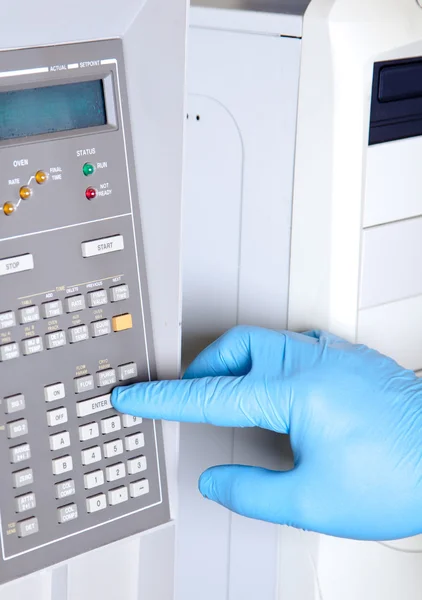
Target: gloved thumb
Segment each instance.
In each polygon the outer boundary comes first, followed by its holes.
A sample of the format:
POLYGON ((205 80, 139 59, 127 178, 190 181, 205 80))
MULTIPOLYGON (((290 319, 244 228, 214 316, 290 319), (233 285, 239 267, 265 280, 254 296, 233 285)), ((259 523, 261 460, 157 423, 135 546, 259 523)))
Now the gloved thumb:
POLYGON ((199 481, 199 489, 203 496, 243 516, 279 524, 303 528, 300 506, 300 501, 299 469, 286 472, 272 471, 256 467, 233 465, 212 467, 203 473, 199 481))

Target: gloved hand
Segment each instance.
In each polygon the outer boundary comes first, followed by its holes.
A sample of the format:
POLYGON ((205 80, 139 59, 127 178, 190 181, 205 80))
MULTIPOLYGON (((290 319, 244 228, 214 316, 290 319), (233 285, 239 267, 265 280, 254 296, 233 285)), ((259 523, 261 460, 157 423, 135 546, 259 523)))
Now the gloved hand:
POLYGON ((315 331, 305 334, 281 333, 257 328, 239 327, 230 331, 200 354, 187 371, 183 381, 162 381, 115 389, 111 401, 119 411, 142 417, 191 422, 204 422, 219 426, 242 427, 259 427, 290 435, 295 461, 294 469, 284 473, 246 466, 217 466, 206 471, 200 478, 199 488, 203 495, 242 515, 272 522, 347 538, 379 540, 402 538, 422 532, 422 382, 412 372, 404 370, 393 361, 364 346, 353 345, 330 334, 315 331))

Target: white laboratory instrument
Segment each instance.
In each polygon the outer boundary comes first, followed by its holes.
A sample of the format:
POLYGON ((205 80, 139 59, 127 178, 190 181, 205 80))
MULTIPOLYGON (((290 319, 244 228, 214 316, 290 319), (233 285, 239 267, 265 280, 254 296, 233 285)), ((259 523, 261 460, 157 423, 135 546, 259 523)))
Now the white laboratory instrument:
MULTIPOLYGON (((188 73, 188 149, 184 219, 184 303, 183 324, 185 356, 190 358, 202 345, 236 323, 300 330, 318 327, 373 346, 414 371, 422 370, 422 279, 420 273, 422 206, 419 177, 422 146, 422 8, 416 0, 314 0, 302 2, 267 0, 195 0, 191 9, 188 73)), ((188 514, 183 501, 190 488, 179 487, 181 528, 179 556, 185 559, 189 547, 201 548, 201 560, 194 559, 201 600, 223 599, 308 600, 402 600, 419 600, 422 594, 422 544, 420 536, 387 545, 345 541, 252 522, 196 501, 196 509, 188 514)), ((225 462, 239 462, 280 468, 289 461, 288 450, 282 452, 273 436, 254 431, 213 431, 181 426, 181 458, 201 443, 204 452, 197 458, 198 468, 225 462)), ((186 582, 186 571, 177 572, 186 600, 198 597, 186 582)), ((187 463, 180 462, 181 473, 190 478, 187 463)))
POLYGON ((35 600, 156 599, 173 597, 174 535, 168 487, 175 478, 176 445, 169 430, 166 466, 161 423, 116 414, 110 403, 112 386, 160 377, 177 377, 180 371, 180 239, 185 83, 186 0, 125 0, 120 3, 78 0, 59 4, 48 1, 11 3, 3 12, 0 28, 0 457, 0 597, 4 600, 30 597, 35 600))
MULTIPOLYGON (((122 418, 118 436, 112 437, 115 415, 85 414, 87 409, 109 408, 100 387, 108 389, 114 376, 133 375, 133 362, 145 367, 147 354, 120 362, 120 354, 133 347, 117 343, 109 356, 108 336, 124 336, 137 327, 152 341, 159 378, 178 376, 180 359, 180 308, 179 261, 184 120, 188 133, 183 222, 183 347, 185 363, 205 344, 237 322, 296 329, 319 326, 379 348, 410 368, 422 370, 422 340, 414 323, 420 323, 422 284, 418 268, 422 206, 418 184, 420 133, 420 71, 422 10, 415 0, 304 0, 199 0, 191 10, 188 108, 184 106, 186 3, 182 0, 56 3, 44 1, 10 4, 0 26, 1 91, 12 94, 41 87, 46 94, 53 83, 104 82, 89 89, 100 108, 78 134, 85 142, 92 139, 104 155, 94 162, 91 143, 74 146, 77 137, 57 121, 52 130, 20 131, 35 136, 30 144, 4 140, 0 160, 7 155, 7 177, 0 182, 4 226, 0 230, 1 244, 11 244, 19 251, 1 255, 0 269, 19 271, 0 277, 0 298, 18 302, 2 310, 2 364, 21 366, 69 351, 89 318, 87 343, 93 344, 92 366, 51 358, 56 366, 74 369, 58 379, 39 380, 46 370, 36 371, 44 431, 25 450, 13 435, 31 436, 35 405, 17 426, 8 411, 24 406, 19 389, 2 395, 2 443, 33 472, 35 485, 39 468, 52 467, 42 489, 55 511, 47 511, 36 493, 40 514, 55 518, 54 528, 72 526, 73 542, 54 534, 39 548, 30 546, 37 535, 51 535, 36 518, 34 502, 2 484, 2 496, 25 514, 6 522, 4 552, 10 562, 39 551, 37 572, 15 580, 15 576, 35 569, 23 560, 0 589, 1 600, 117 600, 319 600, 420 599, 422 592, 422 545, 418 538, 396 542, 392 548, 310 535, 242 518, 203 500, 195 489, 201 470, 214 463, 242 462, 276 468, 290 466, 288 439, 258 431, 239 431, 186 425, 164 428, 170 513, 140 503, 132 513, 146 512, 139 522, 119 532, 118 524, 135 517, 124 508, 134 490, 145 491, 145 457, 163 465, 160 440, 139 454, 122 418), (69 483, 63 456, 73 458, 78 511, 50 495, 57 483, 69 483), (46 288, 33 286, 42 251, 61 278, 46 288), (46 228, 70 232, 63 269, 52 258, 58 243, 48 243, 46 228), (75 220, 23 231, 15 223, 39 224, 47 204, 46 221, 72 218, 72 209, 57 211, 53 202, 74 201, 75 220), (99 272, 79 280, 66 276, 80 264, 122 266, 123 271, 99 272), (113 211, 127 204, 129 196, 140 201, 140 213, 133 209, 134 228, 117 231, 112 225, 131 216, 133 206, 121 214, 113 211), (118 303, 145 296, 145 280, 148 284, 149 307, 117 310, 118 303), (13 295, 4 281, 25 283, 24 274, 30 274, 31 290, 13 295), (116 474, 122 452, 127 476, 120 486, 108 480, 116 474), (95 528, 78 531, 78 518, 95 519, 95 528), (40 164, 50 143, 62 150, 40 164), (128 284, 118 278, 127 273, 133 283, 118 292, 112 288, 128 284), (90 495, 96 476, 105 492, 90 495), (56 433, 48 429, 65 416, 70 417, 56 433), (83 439, 98 427, 100 443, 83 439), (100 262, 116 244, 118 249, 108 264, 100 262), (92 217, 100 199, 107 214, 92 217), (31 248, 29 242, 42 234, 46 240, 31 248), (93 376, 96 404, 78 404, 91 399, 93 376), (101 468, 81 463, 100 457, 101 468), (94 233, 77 239, 81 226, 94 233), (73 541, 88 532, 83 547, 73 541), (70 251, 76 239, 77 263, 70 251), (133 269, 136 252, 143 255, 133 269), (12 549, 26 543, 23 553, 12 549), (56 444, 69 448, 63 455, 56 444), (78 206, 89 216, 81 219, 78 206)), ((166 490, 166 475, 157 469, 150 488, 166 490)), ((11 465, 9 483, 22 470, 11 465)), ((142 444, 141 428, 133 433, 142 444)), ((43 279, 54 271, 41 269, 43 279)))

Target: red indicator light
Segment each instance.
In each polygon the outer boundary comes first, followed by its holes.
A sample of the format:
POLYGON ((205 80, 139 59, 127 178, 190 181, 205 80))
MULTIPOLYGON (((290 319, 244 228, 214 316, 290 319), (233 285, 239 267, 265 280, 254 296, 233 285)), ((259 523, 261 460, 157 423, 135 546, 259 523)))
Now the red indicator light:
POLYGON ((92 199, 96 198, 97 192, 94 188, 90 187, 86 189, 85 195, 88 200, 92 200, 92 199))

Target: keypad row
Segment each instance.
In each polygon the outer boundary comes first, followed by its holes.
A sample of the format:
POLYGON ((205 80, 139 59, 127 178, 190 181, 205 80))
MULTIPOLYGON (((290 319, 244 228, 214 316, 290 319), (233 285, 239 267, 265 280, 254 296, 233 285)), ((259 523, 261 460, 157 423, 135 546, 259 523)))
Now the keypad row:
MULTIPOLYGON (((118 366, 117 371, 113 369, 107 369, 96 372, 96 383, 97 387, 101 387, 113 385, 119 381, 123 382, 137 377, 138 372, 136 363, 133 362, 118 366)), ((4 405, 6 414, 13 414, 25 410, 26 406, 25 398, 23 394, 15 394, 4 399, 4 405)), ((64 383, 59 382, 45 386, 44 391, 45 402, 49 402, 64 399, 66 395, 64 383)), ((95 387, 94 375, 86 375, 74 379, 74 393, 79 394, 90 391, 92 391, 95 387)))
POLYGON ((26 468, 12 474, 13 482, 13 486, 16 490, 29 485, 32 485, 34 481, 34 476, 32 468, 26 468))
MULTIPOLYGON (((6 424, 8 438, 12 440, 18 438, 28 435, 28 423, 27 419, 18 419, 6 424)), ((47 412, 47 422, 49 427, 55 427, 68 422, 68 412, 66 407, 61 407, 47 412)), ((115 416, 101 420, 101 432, 105 435, 122 430, 122 424, 120 416, 115 416)), ((79 427, 80 441, 85 441, 99 437, 99 427, 98 423, 92 423, 79 427)), ((52 450, 70 445, 70 441, 66 444, 66 437, 67 433, 50 435, 50 445, 52 450)), ((128 428, 142 422, 141 418, 135 417, 128 415, 123 415, 123 427, 128 428)), ((20 453, 20 446, 11 449, 13 456, 13 462, 21 462, 16 460, 20 453)), ((88 401, 90 407, 92 407, 92 401, 88 401)))
MULTIPOLYGON (((147 469, 146 456, 138 456, 127 460, 127 472, 125 463, 119 463, 115 465, 108 466, 106 469, 107 475, 107 481, 113 481, 127 476, 127 474, 134 475, 147 469)), ((74 468, 73 457, 69 455, 52 460, 53 474, 56 476, 71 472, 74 468)), ((82 465, 89 466, 102 460, 102 456, 101 447, 98 446, 82 451, 82 465)), ((123 444, 117 448, 115 452, 111 454, 108 458, 116 456, 123 453, 123 444)))
MULTIPOLYGON (((102 493, 86 498, 86 511, 89 513, 95 513, 104 509, 109 505, 112 506, 118 505, 129 500, 129 496, 134 499, 149 493, 149 482, 146 478, 129 484, 129 488, 126 486, 121 486, 108 491, 107 493, 102 493)), ((65 523, 78 517, 77 504, 70 504, 58 509, 58 523, 65 523)))
POLYGON ((112 506, 119 504, 128 500, 130 495, 131 498, 137 498, 148 493, 149 493, 149 481, 146 479, 142 479, 129 484, 129 492, 127 486, 122 486, 109 491, 106 496, 105 492, 86 499, 87 512, 92 513, 107 508, 107 495, 108 497, 108 503, 112 506))
POLYGON ((43 303, 40 308, 36 304, 18 309, 18 319, 17 320, 15 312, 11 310, 0 313, 0 330, 14 327, 18 322, 23 325, 33 323, 40 320, 41 316, 45 319, 55 318, 62 315, 65 312, 69 314, 81 311, 87 308, 94 308, 108 304, 109 300, 114 303, 129 299, 130 296, 128 284, 121 284, 110 288, 108 293, 106 289, 101 289, 89 292, 87 296, 80 294, 70 296, 64 299, 64 306, 62 300, 53 300, 43 303))
MULTIPOLYGON (((149 483, 148 479, 143 479, 130 483, 129 487, 123 486, 110 490, 106 493, 97 494, 86 499, 86 511, 89 513, 95 513, 105 509, 109 506, 115 506, 128 501, 131 498, 137 498, 149 493, 149 483)), ((24 538, 39 532, 39 523, 37 517, 32 517, 19 522, 16 525, 18 537, 24 538)), ((73 503, 57 508, 57 520, 61 525, 78 518, 78 509, 77 504, 73 503)), ((22 512, 34 509, 36 505, 35 494, 29 493, 16 499, 16 507, 24 507, 22 511, 18 510, 17 512, 22 512)))
MULTIPOLYGON (((95 321, 90 324, 92 338, 96 338, 108 335, 113 331, 118 332, 130 329, 133 327, 132 315, 128 313, 120 315, 116 315, 111 319, 103 319, 95 321)), ((22 352, 24 356, 27 356, 40 353, 44 350, 44 344, 42 336, 39 335, 22 340, 22 352)), ((61 330, 45 334, 45 346, 47 350, 55 349, 66 345, 67 341, 66 332, 61 330)), ((71 344, 77 343, 88 340, 90 336, 88 325, 80 325, 68 328, 68 336, 71 344)), ((0 346, 0 362, 12 360, 20 357, 20 346, 18 342, 12 342, 0 346)))
MULTIPOLYGON (((103 420, 99 426, 98 422, 89 423, 80 427, 79 430, 79 438, 81 442, 89 441, 98 438, 100 434, 100 426, 103 435, 113 434, 121 429, 121 421, 119 416, 115 416, 103 420)), ((125 447, 126 451, 130 452, 144 446, 145 442, 143 433, 137 433, 126 437, 125 438, 125 447)), ((124 427, 132 427, 142 422, 142 418, 136 417, 124 416, 123 419, 124 423, 124 427)))
MULTIPOLYGON (((10 462, 13 464, 18 464, 31 458, 31 451, 29 443, 24 443, 10 448, 10 462)), ((51 427, 63 424, 68 421, 68 414, 65 406, 47 413, 47 423, 51 427)), ((70 435, 67 431, 51 435, 49 439, 50 449, 53 451, 70 446, 70 435)), ((28 431, 28 424, 26 419, 21 419, 12 423, 8 424, 8 434, 11 439, 22 436, 27 435, 28 431)), ((79 427, 79 433, 80 441, 87 441, 95 438, 99 436, 99 426, 96 422, 79 427)), ((101 423, 101 427, 103 434, 111 433, 121 429, 120 416, 105 419, 101 423)), ((106 458, 123 453, 123 440, 120 439, 115 442, 109 442, 104 445, 104 454, 106 458), (118 445, 114 448, 113 443, 118 445)), ((136 434, 138 437, 128 436, 125 440, 125 447, 128 452, 144 445, 144 439, 143 434, 136 434)), ((128 415, 122 415, 123 428, 129 428, 142 423, 142 418, 128 415)), ((99 446, 95 451, 98 458, 91 461, 94 462, 101 459, 101 449, 99 446)), ((89 460, 83 454, 83 461, 89 460)), ((90 464, 88 461, 82 464, 90 464)))
MULTIPOLYGON (((89 466, 101 461, 103 457, 102 454, 102 450, 100 446, 95 446, 81 451, 81 460, 83 466, 89 466)), ((108 459, 110 458, 114 458, 124 453, 125 449, 124 448, 123 440, 117 439, 112 441, 108 442, 103 445, 103 449, 104 457, 108 459)), ((146 461, 145 457, 136 457, 127 461, 128 469, 128 473, 131 475, 146 469, 146 461), (142 465, 145 461, 145 466, 142 465)), ((58 469, 62 468, 60 464, 61 459, 56 459, 58 469)))

